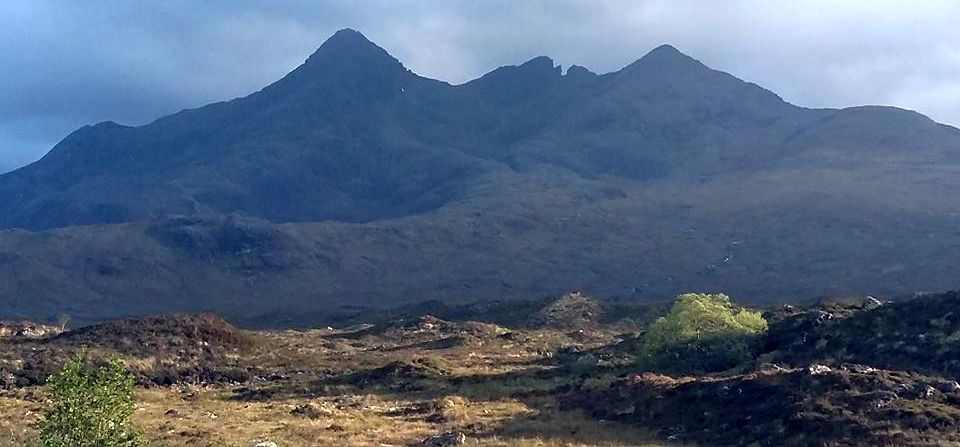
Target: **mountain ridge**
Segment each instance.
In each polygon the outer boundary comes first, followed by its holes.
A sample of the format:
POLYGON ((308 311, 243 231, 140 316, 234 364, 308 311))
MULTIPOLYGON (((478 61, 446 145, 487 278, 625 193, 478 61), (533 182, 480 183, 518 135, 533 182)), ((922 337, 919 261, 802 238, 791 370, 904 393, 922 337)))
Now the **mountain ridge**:
POLYGON ((601 297, 662 298, 688 290, 722 290, 748 301, 803 298, 830 293, 869 292, 879 295, 957 287, 945 268, 958 260, 960 204, 951 198, 960 190, 960 131, 910 111, 886 107, 810 109, 790 104, 771 91, 710 68, 670 46, 661 46, 621 70, 603 75, 572 67, 565 72, 546 56, 494 70, 460 86, 421 77, 358 32, 343 29, 283 78, 248 96, 179 112, 135 128, 108 122, 77 129, 36 164, 0 176, 0 229, 30 229, 0 233, 0 304, 19 317, 47 316, 60 307, 92 319, 156 312, 214 310, 246 318, 286 308, 307 312, 342 303, 402 304, 417 297, 447 300, 532 297, 583 289, 601 297))

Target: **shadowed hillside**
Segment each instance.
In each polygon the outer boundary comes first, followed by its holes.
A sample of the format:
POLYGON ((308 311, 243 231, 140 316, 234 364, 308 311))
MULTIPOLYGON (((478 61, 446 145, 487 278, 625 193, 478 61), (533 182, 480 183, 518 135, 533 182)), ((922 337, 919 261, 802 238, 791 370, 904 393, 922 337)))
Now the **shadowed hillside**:
POLYGON ((807 109, 786 103, 773 93, 706 66, 670 46, 662 46, 617 72, 596 75, 579 66, 564 71, 545 56, 497 69, 474 81, 455 86, 418 76, 356 31, 342 30, 328 40, 295 71, 250 96, 177 113, 137 128, 107 122, 76 130, 39 162, 0 177, 0 230, 0 317, 50 319, 64 310, 85 320, 172 311, 218 311, 238 319, 284 311, 292 315, 323 311, 343 304, 396 305, 429 299, 456 301, 543 296, 576 289, 607 298, 663 299, 686 289, 725 290, 752 302, 864 291, 885 296, 957 286, 952 267, 960 261, 960 132, 913 112, 893 108, 807 109))

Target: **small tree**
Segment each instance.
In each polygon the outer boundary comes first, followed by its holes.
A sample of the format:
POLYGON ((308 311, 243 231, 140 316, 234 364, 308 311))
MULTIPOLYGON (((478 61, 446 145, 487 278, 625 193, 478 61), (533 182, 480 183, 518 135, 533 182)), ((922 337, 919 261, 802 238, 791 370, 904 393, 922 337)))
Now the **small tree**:
POLYGON ((767 323, 760 313, 741 308, 735 308, 728 296, 721 294, 686 294, 678 297, 667 315, 654 322, 644 334, 640 359, 641 367, 676 372, 714 372, 726 370, 751 359, 755 351, 757 338, 767 331, 767 323))
POLYGON ((68 329, 72 319, 70 315, 65 313, 60 313, 57 319, 57 327, 61 333, 66 331, 68 329))
POLYGON ((86 366, 86 353, 82 350, 75 358, 67 362, 61 371, 52 376, 47 383, 52 403, 40 424, 39 445, 43 447, 132 447, 141 445, 141 434, 132 426, 129 420, 135 409, 133 394, 134 379, 121 360, 114 357, 98 369, 92 370, 86 366))

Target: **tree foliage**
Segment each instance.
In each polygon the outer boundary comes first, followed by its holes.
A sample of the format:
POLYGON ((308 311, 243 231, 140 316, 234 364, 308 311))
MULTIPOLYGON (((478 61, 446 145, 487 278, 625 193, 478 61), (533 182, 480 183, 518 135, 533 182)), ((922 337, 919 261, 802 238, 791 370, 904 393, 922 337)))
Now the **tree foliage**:
POLYGON ((654 322, 644 334, 640 359, 641 367, 677 372, 713 372, 726 370, 751 359, 754 353, 757 337, 767 331, 767 322, 759 312, 735 307, 728 296, 721 294, 686 294, 678 297, 667 315, 654 322))
POLYGON ((86 366, 86 353, 82 351, 75 358, 67 362, 61 370, 49 379, 47 385, 52 403, 40 424, 39 445, 43 447, 132 447, 141 445, 141 435, 132 425, 129 420, 135 409, 133 394, 134 379, 120 359, 112 358, 95 370, 86 366))

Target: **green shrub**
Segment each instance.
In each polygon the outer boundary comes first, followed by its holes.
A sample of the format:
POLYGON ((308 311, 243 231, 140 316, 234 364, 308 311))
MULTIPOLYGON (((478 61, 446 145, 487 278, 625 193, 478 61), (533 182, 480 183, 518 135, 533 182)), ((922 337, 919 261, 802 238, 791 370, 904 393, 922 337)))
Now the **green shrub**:
POLYGON ((129 420, 135 409, 133 394, 134 379, 120 359, 112 358, 96 370, 86 367, 86 353, 82 351, 74 359, 67 362, 61 370, 49 379, 47 385, 52 403, 40 424, 39 445, 43 447, 131 447, 141 445, 141 435, 131 424, 129 420))
POLYGON ((687 373, 700 373, 724 371, 752 359, 756 350, 757 341, 767 330, 767 322, 759 312, 734 307, 729 297, 722 294, 686 294, 678 297, 667 315, 656 320, 645 332, 641 346, 640 366, 648 369, 687 373))

